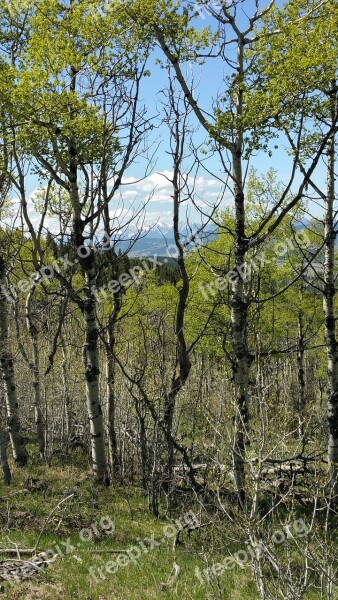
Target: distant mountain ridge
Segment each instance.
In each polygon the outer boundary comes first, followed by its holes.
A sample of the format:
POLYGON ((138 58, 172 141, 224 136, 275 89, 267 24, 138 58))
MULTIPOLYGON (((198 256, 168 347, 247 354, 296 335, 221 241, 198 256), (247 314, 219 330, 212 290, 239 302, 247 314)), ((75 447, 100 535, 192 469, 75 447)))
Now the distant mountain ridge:
MULTIPOLYGON (((147 231, 144 229, 140 232, 128 228, 125 237, 128 239, 117 243, 117 248, 123 252, 128 250, 132 240, 135 239, 131 249, 128 253, 131 256, 150 256, 155 255, 162 256, 167 255, 172 256, 176 256, 176 249, 174 237, 173 226, 165 223, 158 223, 154 226, 150 226, 147 231)), ((202 225, 193 224, 188 227, 184 226, 180 227, 180 233, 182 241, 188 249, 193 249, 196 245, 196 238, 199 243, 205 243, 216 236, 216 226, 212 225, 207 225, 201 229, 202 225)))
MULTIPOLYGON (((176 256, 176 250, 172 223, 158 222, 156 224, 144 226, 141 231, 133 227, 128 227, 124 237, 126 241, 117 242, 117 248, 123 252, 127 251, 133 239, 135 241, 128 253, 130 257, 147 256, 151 256, 155 255, 160 256, 176 256)), ((217 226, 213 224, 208 224, 203 227, 199 224, 193 223, 188 226, 185 224, 181 224, 179 229, 183 243, 187 244, 187 249, 193 249, 196 245, 194 238, 195 234, 200 243, 205 243, 217 237, 217 226)), ((294 224, 296 230, 300 230, 305 228, 311 223, 305 219, 294 224)))

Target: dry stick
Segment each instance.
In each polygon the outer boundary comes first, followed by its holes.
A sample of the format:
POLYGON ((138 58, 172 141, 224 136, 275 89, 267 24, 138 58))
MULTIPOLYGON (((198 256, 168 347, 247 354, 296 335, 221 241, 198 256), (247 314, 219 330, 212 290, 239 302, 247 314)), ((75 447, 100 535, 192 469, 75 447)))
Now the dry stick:
POLYGON ((172 587, 178 578, 180 574, 181 569, 179 565, 177 564, 176 559, 176 547, 179 542, 179 538, 180 534, 186 529, 189 531, 199 530, 203 527, 206 527, 215 523, 211 521, 202 525, 200 522, 198 526, 193 527, 188 523, 185 524, 182 529, 179 529, 173 541, 173 551, 174 555, 173 570, 167 582, 161 582, 160 585, 161 589, 167 589, 172 587))
POLYGON ((52 516, 63 503, 72 498, 74 498, 75 493, 73 493, 68 496, 67 497, 62 499, 51 512, 48 516, 41 531, 39 535, 36 543, 34 547, 35 552, 37 548, 43 534, 49 521, 52 516))
POLYGON ((96 549, 92 550, 92 553, 97 554, 101 553, 105 553, 118 554, 123 553, 127 554, 128 552, 128 550, 124 549, 96 549))
POLYGON ((173 572, 166 583, 162 582, 161 581, 160 586, 162 589, 166 589, 172 587, 179 575, 181 570, 179 565, 174 560, 173 567, 173 572))
MULTIPOLYGON (((30 555, 36 552, 39 543, 49 521, 52 516, 63 503, 70 499, 74 497, 74 493, 61 500, 57 505, 56 505, 48 516, 40 533, 34 548, 28 549, 27 548, 21 549, 14 549, 12 548, 8 549, 4 549, 0 548, 0 554, 4 553, 13 554, 26 554, 30 555)), ((101 549, 99 550, 93 550, 92 553, 115 553, 113 554, 127 553, 128 551, 124 549, 118 549, 114 550, 110 549, 101 549)))
POLYGON ((74 497, 74 492, 72 494, 63 499, 56 505, 48 516, 41 530, 35 545, 33 549, 18 549, 20 548, 12 549, 0 549, 0 553, 17 554, 20 556, 20 554, 32 554, 36 551, 42 536, 51 517, 63 503, 70 499, 74 497))
POLYGON ((176 546, 178 542, 179 534, 186 527, 188 527, 188 523, 183 526, 183 529, 179 529, 173 541, 173 555, 174 553, 173 569, 172 573, 169 577, 167 582, 160 582, 160 586, 161 590, 171 588, 174 584, 177 579, 178 579, 181 569, 179 565, 177 564, 176 559, 176 546))
POLYGON ((167 582, 160 582, 161 589, 167 589, 172 587, 178 578, 180 574, 181 569, 179 565, 177 564, 176 559, 176 547, 179 542, 179 538, 180 534, 186 529, 189 531, 198 530, 202 527, 207 526, 214 523, 212 522, 203 525, 199 523, 199 526, 192 527, 190 523, 186 523, 183 528, 179 529, 174 538, 173 543, 173 551, 174 555, 173 570, 167 582))

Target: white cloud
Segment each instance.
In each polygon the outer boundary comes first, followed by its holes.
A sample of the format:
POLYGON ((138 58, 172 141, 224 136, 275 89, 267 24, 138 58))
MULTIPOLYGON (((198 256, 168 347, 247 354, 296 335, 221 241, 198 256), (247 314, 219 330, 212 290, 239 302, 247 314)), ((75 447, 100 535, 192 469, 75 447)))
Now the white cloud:
MULTIPOLYGON (((123 185, 121 189, 121 194, 122 198, 129 198, 133 196, 141 201, 153 204, 163 205, 166 204, 171 205, 172 201, 173 189, 171 181, 173 177, 173 171, 165 170, 150 175, 139 182, 135 177, 126 177, 123 181, 123 185)), ((219 181, 215 179, 202 176, 198 176, 195 180, 190 174, 187 178, 188 190, 183 190, 181 199, 186 205, 195 203, 198 206, 211 206, 215 204, 219 198, 222 191, 222 187, 219 181), (188 196, 187 192, 191 192, 191 197, 188 196)))
MULTIPOLYGON (((110 204, 110 217, 119 220, 122 226, 127 222, 146 204, 144 213, 138 215, 138 223, 142 222, 144 227, 149 227, 159 222, 168 224, 172 222, 172 197, 173 191, 171 181, 174 172, 167 170, 161 172, 153 173, 140 181, 133 176, 125 177, 119 192, 112 200, 110 204)), ((189 189, 192 193, 192 197, 186 197, 182 192, 182 199, 180 219, 184 221, 188 208, 190 222, 200 222, 199 208, 207 213, 218 201, 222 192, 222 187, 219 181, 209 177, 199 176, 195 179, 189 175, 187 179, 189 189)), ((40 214, 35 208, 33 202, 37 189, 28 198, 28 214, 34 228, 38 229, 41 218, 40 214)), ((52 216, 45 216, 44 227, 57 235, 59 229, 59 220, 58 215, 52 216)), ((17 226, 21 223, 20 210, 20 204, 18 199, 13 199, 16 217, 11 219, 11 225, 17 226)))
POLYGON ((124 190, 123 192, 123 196, 126 197, 134 197, 136 196, 138 192, 136 190, 132 190, 133 189, 129 190, 124 190))

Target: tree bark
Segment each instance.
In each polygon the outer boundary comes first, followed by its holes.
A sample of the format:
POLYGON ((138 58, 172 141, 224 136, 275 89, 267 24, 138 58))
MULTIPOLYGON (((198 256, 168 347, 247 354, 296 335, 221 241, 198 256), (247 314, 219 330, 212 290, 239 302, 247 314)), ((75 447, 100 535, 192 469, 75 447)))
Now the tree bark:
MULTIPOLYGON (((247 242, 245 236, 245 202, 242 167, 243 135, 240 127, 237 132, 232 154, 234 185, 235 217, 234 270, 237 275, 233 277, 230 303, 231 309, 232 338, 233 348, 233 372, 235 403, 234 433, 233 446, 233 466, 235 482, 240 501, 243 502, 245 498, 245 452, 249 414, 249 370, 250 366, 247 337, 247 320, 248 304, 245 298, 245 291, 243 275, 243 269, 247 248, 247 242)), ((244 41, 241 35, 238 40, 237 68, 238 74, 238 87, 236 105, 236 111, 239 123, 243 113, 244 53, 244 41)))
MULTIPOLYGON (((78 154, 75 138, 70 138, 68 142, 69 169, 67 173, 69 184, 69 194, 73 212, 72 227, 72 240, 75 253, 83 275, 85 279, 84 298, 81 307, 84 319, 85 343, 83 350, 83 355, 86 383, 86 392, 87 406, 90 428, 92 466, 95 478, 99 482, 109 484, 108 470, 106 458, 103 418, 99 385, 100 378, 99 361, 99 350, 98 341, 99 333, 96 310, 96 280, 95 255, 91 248, 85 245, 84 231, 85 227, 85 221, 81 216, 81 201, 78 184, 78 154)), ((72 73, 71 90, 75 93, 77 72, 72 66, 72 73)), ((87 192, 87 200, 90 193, 87 192)))
POLYGON ((85 369, 86 383, 87 407, 90 426, 91 452, 93 469, 97 481, 102 482, 108 482, 108 473, 106 459, 102 410, 99 391, 99 379, 100 375, 99 364, 99 360, 98 337, 99 333, 96 312, 96 303, 93 291, 96 279, 94 269, 91 269, 85 273, 86 285, 86 298, 84 302, 84 308, 83 312, 85 325, 85 343, 83 351, 83 356, 85 369))
POLYGON ((176 351, 176 363, 169 392, 164 394, 164 416, 163 420, 165 424, 167 451, 167 459, 164 488, 169 493, 173 486, 174 474, 174 448, 173 423, 177 396, 187 381, 191 368, 191 364, 185 336, 185 319, 187 302, 190 288, 190 283, 185 261, 183 245, 179 229, 179 219, 182 187, 181 176, 182 158, 184 154, 185 134, 184 128, 186 123, 187 115, 186 110, 181 124, 178 109, 171 91, 171 108, 175 115, 175 119, 171 133, 174 140, 173 157, 174 168, 172 181, 173 189, 173 229, 175 245, 178 253, 177 261, 182 281, 181 286, 178 291, 178 299, 175 323, 176 351), (182 131, 179 130, 182 124, 182 131))
POLYGON ((114 356, 115 348, 115 323, 111 323, 112 319, 109 319, 107 335, 106 356, 107 397, 107 431, 109 454, 109 460, 110 466, 113 476, 119 476, 120 472, 120 463, 119 459, 115 420, 116 409, 115 388, 115 370, 116 368, 114 356))
POLYGON ((3 398, 4 397, 0 396, 0 461, 3 472, 4 480, 5 484, 9 485, 11 482, 11 473, 8 461, 7 450, 7 446, 8 438, 7 433, 3 425, 5 417, 5 407, 3 402, 3 398))
MULTIPOLYGON (((327 352, 327 374, 328 378, 327 393, 328 446, 328 459, 330 467, 330 474, 332 495, 336 503, 338 502, 338 352, 335 325, 334 306, 335 292, 334 253, 336 234, 334 225, 335 219, 334 211, 335 189, 335 136, 333 131, 329 140, 327 151, 327 194, 325 200, 325 216, 324 245, 325 249, 324 268, 324 288, 323 303, 325 322, 325 332, 327 352)), ((332 124, 334 126, 335 112, 335 106, 337 91, 333 97, 332 124)))
MULTIPOLYGON (((121 289, 114 293, 113 302, 113 307, 108 319, 107 328, 107 337, 105 341, 106 360, 107 414, 106 430, 108 442, 108 450, 109 464, 111 472, 114 477, 119 477, 121 474, 121 467, 118 449, 115 420, 116 416, 115 382, 116 364, 115 356, 116 336, 116 325, 122 305, 122 292, 121 289)), ((108 260, 110 277, 112 281, 118 280, 119 272, 118 258, 116 254, 114 246, 111 242, 111 233, 107 183, 108 179, 106 171, 106 163, 104 159, 102 166, 102 188, 104 204, 103 215, 106 249, 106 255, 108 260)))
POLYGON ((0 256, 0 363, 2 375, 4 381, 7 412, 7 420, 8 430, 14 458, 18 465, 23 466, 27 465, 28 456, 21 432, 17 394, 14 369, 13 359, 10 347, 8 327, 8 304, 3 290, 5 286, 5 264, 3 258, 0 256))
POLYGON ((73 211, 72 238, 75 253, 85 280, 84 295, 84 300, 79 304, 84 318, 85 342, 83 350, 83 357, 85 372, 87 408, 90 428, 91 451, 92 465, 95 478, 99 482, 108 484, 109 480, 105 448, 103 418, 99 387, 100 374, 99 365, 99 348, 98 343, 99 331, 96 310, 96 281, 95 258, 93 250, 84 244, 84 222, 81 218, 81 204, 78 187, 77 178, 76 146, 72 139, 69 145, 70 166, 69 185, 69 192, 73 211))
POLYGON ((64 411, 66 422, 66 445, 67 453, 73 434, 73 426, 72 403, 71 398, 69 393, 67 375, 67 356, 65 340, 63 334, 61 334, 60 339, 62 350, 62 361, 61 365, 62 375, 62 385, 63 401, 64 411))
POLYGON ((34 400, 35 425, 41 460, 45 460, 45 431, 43 415, 41 407, 41 387, 39 361, 39 349, 38 330, 36 324, 32 307, 32 302, 35 290, 35 286, 34 285, 27 296, 26 305, 26 317, 27 327, 32 340, 33 350, 33 378, 34 400))
POLYGON ((297 365, 298 387, 298 396, 297 409, 299 425, 298 432, 299 430, 299 440, 302 442, 304 439, 304 414, 306 401, 305 392, 305 377, 304 358, 305 354, 304 337, 303 315, 301 309, 298 314, 298 329, 297 352, 297 365))

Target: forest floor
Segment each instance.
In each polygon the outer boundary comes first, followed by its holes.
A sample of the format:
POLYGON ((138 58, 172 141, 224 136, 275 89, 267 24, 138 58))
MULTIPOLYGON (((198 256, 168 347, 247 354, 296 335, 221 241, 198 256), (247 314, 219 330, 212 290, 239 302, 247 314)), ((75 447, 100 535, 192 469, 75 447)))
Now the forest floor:
MULTIPOLYGON (((33 578, 14 583, 2 582, 2 596, 9 600, 50 600, 167 599, 178 598, 184 600, 193 599, 256 600, 258 596, 249 563, 244 565, 235 564, 219 576, 208 579, 200 574, 208 567, 204 559, 207 555, 209 564, 216 563, 241 547, 227 525, 226 544, 222 544, 222 530, 213 526, 189 532, 185 525, 191 522, 191 509, 197 516, 199 507, 189 506, 187 499, 174 511, 168 511, 163 505, 160 518, 155 518, 148 509, 147 493, 138 488, 115 486, 103 488, 94 484, 89 472, 84 474, 83 467, 59 466, 44 467, 32 464, 25 469, 13 468, 13 482, 9 487, 0 482, 0 548, 34 548, 38 540, 38 547, 35 553, 54 550, 58 557, 46 567, 37 571, 33 578), (174 544, 179 522, 184 526, 175 549, 174 544), (179 574, 175 578, 175 563, 179 574), (194 569, 199 569, 200 578, 194 569)), ((0 561, 18 559, 18 555, 1 554, 0 561)), ((30 560, 31 556, 21 554, 21 560, 30 560)))

